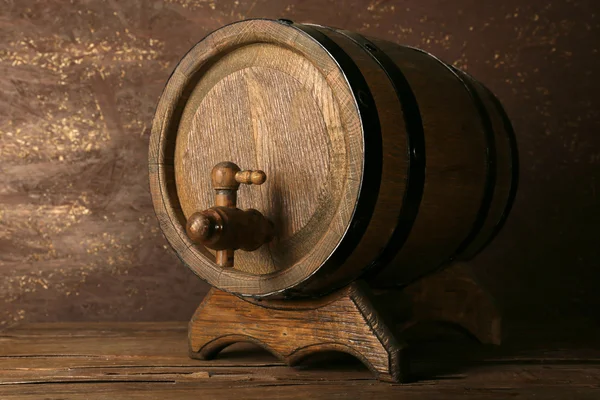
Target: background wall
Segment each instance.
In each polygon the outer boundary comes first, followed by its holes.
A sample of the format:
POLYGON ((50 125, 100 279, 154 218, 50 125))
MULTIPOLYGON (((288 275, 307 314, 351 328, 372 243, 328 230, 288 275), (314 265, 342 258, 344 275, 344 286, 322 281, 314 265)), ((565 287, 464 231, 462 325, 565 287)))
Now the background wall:
POLYGON ((600 10, 596 1, 542 0, 517 1, 445 0, 366 1, 280 0, 194 1, 190 0, 120 1, 0 0, 0 328, 20 321, 188 319, 208 288, 178 261, 159 232, 150 201, 146 166, 147 146, 154 107, 171 70, 191 46, 210 31, 235 20, 252 17, 281 17, 336 26, 427 50, 476 76, 498 95, 513 120, 519 142, 522 167, 520 191, 511 217, 497 240, 472 264, 476 272, 512 318, 553 318, 570 314, 599 315, 600 248, 600 184, 600 99, 600 10))

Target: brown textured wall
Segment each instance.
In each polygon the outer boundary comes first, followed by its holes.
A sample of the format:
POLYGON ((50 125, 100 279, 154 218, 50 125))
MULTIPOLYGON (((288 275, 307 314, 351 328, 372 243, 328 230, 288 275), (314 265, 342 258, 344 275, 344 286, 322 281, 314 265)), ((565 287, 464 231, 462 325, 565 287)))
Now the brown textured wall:
POLYGON ((207 289, 168 249, 154 219, 147 182, 146 159, 149 131, 155 103, 173 67, 189 48, 210 31, 235 20, 252 17, 280 17, 335 26, 425 49, 473 74, 497 94, 514 122, 521 153, 521 185, 513 214, 497 240, 473 263, 478 276, 494 293, 510 315, 548 318, 566 313, 593 313, 600 304, 597 286, 600 281, 600 202, 598 198, 600 171, 600 99, 600 8, 596 1, 540 0, 520 1, 440 0, 370 1, 266 0, 211 1, 207 0, 107 1, 0 0, 0 328, 19 321, 187 319, 207 289))

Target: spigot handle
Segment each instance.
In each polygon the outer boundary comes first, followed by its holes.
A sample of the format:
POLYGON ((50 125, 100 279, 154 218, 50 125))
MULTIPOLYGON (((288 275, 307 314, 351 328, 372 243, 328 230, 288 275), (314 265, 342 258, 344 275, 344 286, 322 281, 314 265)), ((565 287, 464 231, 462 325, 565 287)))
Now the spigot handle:
POLYGON ((216 251, 216 263, 223 267, 233 267, 235 249, 251 251, 272 240, 273 234, 273 224, 257 210, 251 209, 242 211, 237 208, 237 191, 240 184, 247 184, 262 185, 266 180, 266 174, 259 170, 247 170, 243 171, 235 164, 231 162, 221 162, 214 167, 211 173, 212 186, 215 191, 215 206, 209 209, 192 214, 188 220, 186 226, 187 235, 193 242, 201 244, 216 251))

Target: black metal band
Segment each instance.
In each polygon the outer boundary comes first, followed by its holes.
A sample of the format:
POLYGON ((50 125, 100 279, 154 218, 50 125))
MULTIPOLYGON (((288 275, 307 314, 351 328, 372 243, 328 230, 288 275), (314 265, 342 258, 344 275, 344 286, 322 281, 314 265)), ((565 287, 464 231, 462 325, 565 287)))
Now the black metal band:
MULTIPOLYGON (((359 68, 350 56, 334 41, 314 27, 301 24, 296 24, 288 20, 279 20, 282 24, 290 25, 308 34, 324 48, 337 63, 345 76, 355 97, 363 126, 364 146, 363 175, 359 195, 351 223, 338 246, 318 272, 326 274, 340 267, 355 249, 366 231, 372 217, 379 193, 381 181, 383 151, 380 122, 374 99, 366 81, 359 68)), ((293 289, 283 293, 297 295, 293 289)))
POLYGON ((491 119, 483 101, 479 95, 475 87, 471 77, 462 71, 448 64, 444 63, 455 75, 462 83, 472 99, 480 117, 484 132, 486 143, 486 178, 481 203, 474 222, 468 235, 453 253, 457 256, 465 250, 477 236, 481 230, 487 218, 492 202, 496 185, 497 165, 497 159, 495 143, 495 135, 491 119))
POLYGON ((343 30, 335 30, 353 41, 364 49, 376 61, 386 74, 392 85, 400 102, 403 111, 404 121, 398 121, 398 125, 404 123, 407 136, 407 157, 409 161, 404 195, 396 226, 386 246, 376 258, 368 267, 366 278, 376 275, 384 267, 391 262, 402 247, 408 237, 417 217, 424 189, 426 161, 425 146, 425 136, 420 112, 416 98, 408 81, 396 63, 383 51, 378 48, 375 44, 359 34, 343 30))
POLYGON ((506 132, 509 145, 511 165, 511 181, 509 191, 504 210, 493 231, 482 247, 483 248, 493 240, 503 226, 511 210, 514 203, 517 191, 519 178, 519 160, 517 142, 515 133, 512 124, 499 100, 496 97, 488 88, 483 85, 480 85, 489 96, 494 106, 502 119, 505 132, 506 132))

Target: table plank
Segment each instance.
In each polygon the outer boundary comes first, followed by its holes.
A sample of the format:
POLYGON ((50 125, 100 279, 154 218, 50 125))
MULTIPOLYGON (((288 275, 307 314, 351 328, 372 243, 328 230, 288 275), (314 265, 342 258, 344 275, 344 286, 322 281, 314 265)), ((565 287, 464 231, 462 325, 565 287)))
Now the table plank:
POLYGON ((416 346, 412 365, 417 382, 401 385, 378 382, 364 366, 350 356, 327 357, 292 368, 287 367, 267 352, 249 344, 237 344, 223 351, 220 357, 213 361, 191 360, 187 353, 187 323, 170 322, 166 323, 91 323, 29 324, 0 333, 0 399, 129 399, 199 398, 228 399, 232 398, 261 399, 273 397, 282 399, 377 398, 385 399, 472 398, 502 399, 510 397, 553 399, 600 399, 600 346, 595 342, 578 343, 554 342, 520 345, 510 344, 497 348, 463 341, 416 346))

